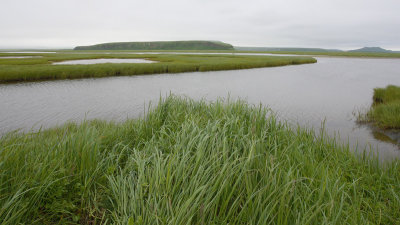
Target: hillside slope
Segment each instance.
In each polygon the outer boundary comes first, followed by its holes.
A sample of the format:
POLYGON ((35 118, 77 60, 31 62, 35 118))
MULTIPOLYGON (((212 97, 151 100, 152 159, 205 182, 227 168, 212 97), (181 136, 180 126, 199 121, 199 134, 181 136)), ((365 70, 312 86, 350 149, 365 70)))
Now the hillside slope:
POLYGON ((291 47, 251 47, 235 46, 235 49, 241 51, 276 51, 293 52, 297 51, 302 52, 342 52, 341 50, 335 49, 331 49, 315 48, 311 48, 291 47))
POLYGON ((79 46, 74 48, 74 50, 233 50, 233 46, 229 44, 217 41, 159 41, 157 42, 123 42, 105 43, 88 46, 79 46))
POLYGON ((370 52, 385 53, 389 53, 393 52, 393 51, 381 48, 382 47, 363 47, 363 48, 352 50, 347 51, 350 52, 370 52))

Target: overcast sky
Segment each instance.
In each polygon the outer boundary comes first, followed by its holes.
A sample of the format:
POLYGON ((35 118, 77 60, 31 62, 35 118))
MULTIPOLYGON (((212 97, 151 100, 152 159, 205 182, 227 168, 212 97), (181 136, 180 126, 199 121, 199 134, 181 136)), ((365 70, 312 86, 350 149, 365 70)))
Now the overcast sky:
POLYGON ((389 49, 400 50, 400 0, 184 0, 115 0, 111 1, 99 0, 0 0, 0 48, 71 48, 77 45, 87 45, 105 42, 136 41, 197 40, 219 40, 238 46, 295 47, 314 47, 348 49, 366 46, 379 46, 389 49))

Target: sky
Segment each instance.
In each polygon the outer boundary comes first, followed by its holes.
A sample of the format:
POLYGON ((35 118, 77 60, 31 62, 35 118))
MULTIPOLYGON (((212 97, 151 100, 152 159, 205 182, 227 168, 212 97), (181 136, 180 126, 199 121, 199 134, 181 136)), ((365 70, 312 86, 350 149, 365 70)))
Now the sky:
POLYGON ((99 0, 0 0, 0 48, 5 49, 28 48, 72 48, 79 45, 88 45, 107 42, 142 41, 197 40, 218 40, 237 46, 285 47, 305 47, 347 49, 378 46, 388 49, 400 50, 400 0, 184 0, 115 0, 111 1, 99 0))

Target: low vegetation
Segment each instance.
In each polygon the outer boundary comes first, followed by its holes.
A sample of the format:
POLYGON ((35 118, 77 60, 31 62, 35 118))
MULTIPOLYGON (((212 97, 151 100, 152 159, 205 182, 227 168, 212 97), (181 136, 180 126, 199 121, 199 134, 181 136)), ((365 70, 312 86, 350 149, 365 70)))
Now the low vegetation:
POLYGON ((373 102, 372 106, 368 113, 361 117, 360 118, 361 121, 373 122, 375 124, 379 127, 385 129, 400 129, 400 87, 391 85, 390 85, 385 88, 378 88, 374 89, 373 102))
POLYGON ((299 51, 270 51, 264 53, 281 54, 286 54, 301 55, 305 55, 326 56, 331 56, 350 57, 355 57, 376 58, 400 58, 400 53, 396 53, 376 52, 319 52, 299 51))
MULTIPOLYGON (((90 54, 48 53, 46 54, 18 54, 22 56, 26 55, 43 56, 39 58, 13 59, 0 59, 0 83, 11 82, 56 79, 68 79, 94 77, 119 76, 126 75, 138 75, 164 73, 174 73, 202 71, 231 70, 290 65, 308 63, 314 63, 317 61, 310 57, 283 57, 261 56, 214 55, 198 55, 156 54, 118 54, 96 53, 90 54), (158 62, 156 63, 145 64, 141 63, 132 64, 126 63, 114 64, 108 63, 104 64, 84 65, 52 65, 52 62, 58 62, 67 60, 88 59, 95 59, 97 58, 144 58, 158 62)), ((13 54, 2 53, 3 56, 9 56, 13 54)))
POLYGON ((270 111, 262 107, 251 106, 242 101, 209 103, 170 96, 161 102, 142 119, 130 120, 123 123, 114 123, 102 121, 91 121, 80 124, 67 124, 61 127, 30 134, 9 133, 0 139, 0 221, 4 224, 321 224, 400 224, 400 163, 396 160, 383 166, 373 157, 357 157, 348 147, 339 145, 334 139, 304 128, 293 128, 277 120, 270 111))

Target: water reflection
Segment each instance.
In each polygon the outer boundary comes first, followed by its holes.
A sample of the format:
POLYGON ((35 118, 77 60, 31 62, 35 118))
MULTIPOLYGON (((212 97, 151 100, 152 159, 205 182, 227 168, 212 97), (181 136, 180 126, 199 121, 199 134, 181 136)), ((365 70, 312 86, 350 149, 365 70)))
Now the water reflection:
POLYGON ((93 64, 112 63, 155 63, 155 61, 148 60, 144 59, 125 59, 107 58, 103 58, 99 59, 95 59, 75 60, 70 60, 59 62, 55 62, 52 64, 57 65, 69 65, 88 64, 93 64))
POLYGON ((0 51, 0 53, 10 53, 23 54, 27 54, 31 53, 34 54, 38 53, 36 54, 49 53, 57 53, 55 52, 36 51, 10 51, 4 52, 0 51))
POLYGON ((31 58, 40 58, 43 56, 0 56, 0 59, 16 59, 31 58))

